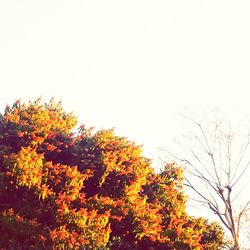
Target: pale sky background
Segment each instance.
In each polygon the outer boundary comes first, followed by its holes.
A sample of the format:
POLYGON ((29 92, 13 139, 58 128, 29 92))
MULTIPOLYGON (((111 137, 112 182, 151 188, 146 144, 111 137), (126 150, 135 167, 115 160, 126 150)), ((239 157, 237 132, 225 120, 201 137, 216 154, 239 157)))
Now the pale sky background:
POLYGON ((62 99, 65 109, 74 111, 79 117, 79 121, 87 125, 107 128, 116 127, 118 133, 144 144, 146 148, 153 148, 169 141, 177 126, 174 115, 189 106, 240 106, 247 110, 250 105, 248 86, 250 82, 250 1, 244 1, 144 1, 62 1, 2 1, 0 3, 0 72, 1 94, 0 102, 1 108, 19 98, 26 100, 38 97, 49 98, 53 96, 58 100, 62 99))
POLYGON ((57 100, 62 100, 66 110, 76 112, 81 123, 99 128, 116 128, 117 133, 144 145, 146 156, 156 159, 158 146, 169 146, 179 131, 179 124, 175 114, 188 108, 201 107, 218 107, 237 110, 235 113, 245 114, 250 112, 249 86, 250 80, 250 1, 212 0, 138 1, 134 0, 94 1, 40 1, 0 0, 0 80, 1 88, 0 109, 3 110, 6 104, 12 104, 14 100, 21 98, 25 101, 41 96, 45 101, 54 96, 57 100))

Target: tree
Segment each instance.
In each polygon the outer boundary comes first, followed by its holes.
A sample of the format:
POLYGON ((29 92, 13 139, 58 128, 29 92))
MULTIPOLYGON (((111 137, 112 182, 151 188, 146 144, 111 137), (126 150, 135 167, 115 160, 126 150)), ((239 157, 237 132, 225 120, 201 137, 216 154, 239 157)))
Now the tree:
MULTIPOLYGON (((235 131, 233 123, 225 119, 219 119, 212 114, 205 116, 201 120, 188 116, 182 116, 185 120, 189 130, 185 132, 180 144, 184 145, 185 150, 180 153, 171 153, 174 158, 179 160, 185 167, 186 171, 185 181, 185 185, 193 191, 193 198, 208 207, 218 218, 231 235, 233 243, 232 249, 240 249, 240 233, 243 233, 242 227, 246 225, 246 220, 250 210, 250 201, 248 193, 249 187, 249 181, 247 177, 250 172, 250 131, 237 127, 235 131)), ((244 245, 247 245, 245 240, 244 245)))
POLYGON ((78 122, 73 114, 64 112, 60 103, 56 103, 52 100, 44 104, 39 100, 27 104, 16 101, 12 107, 6 107, 5 112, 0 117, 0 230, 1 236, 0 249, 139 249, 219 249, 224 245, 223 230, 219 227, 215 227, 201 218, 195 218, 188 215, 185 210, 186 198, 183 192, 183 182, 182 168, 172 164, 167 164, 161 173, 156 173, 150 164, 150 160, 141 156, 141 148, 125 138, 116 136, 113 130, 101 130, 95 133, 81 125, 77 133, 72 132, 78 122))

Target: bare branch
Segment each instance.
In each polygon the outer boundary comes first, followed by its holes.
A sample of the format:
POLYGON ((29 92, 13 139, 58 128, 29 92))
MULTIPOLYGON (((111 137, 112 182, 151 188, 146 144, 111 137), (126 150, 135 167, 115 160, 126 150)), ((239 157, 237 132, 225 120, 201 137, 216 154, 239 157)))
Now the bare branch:
POLYGON ((231 186, 233 187, 234 185, 238 183, 238 182, 242 177, 243 175, 249 167, 250 163, 250 161, 249 161, 244 168, 238 177, 231 186))
POLYGON ((217 215, 221 222, 230 233, 233 240, 235 249, 239 249, 239 236, 242 218, 247 216, 250 211, 250 199, 239 212, 238 203, 235 203, 236 199, 240 199, 240 196, 250 181, 245 184, 246 171, 250 170, 250 134, 249 129, 247 136, 242 137, 242 133, 234 133, 232 123, 222 119, 218 122, 217 118, 211 123, 207 123, 209 117, 204 116, 201 122, 184 115, 180 115, 186 120, 191 122, 192 128, 189 133, 186 133, 185 142, 185 149, 187 153, 185 157, 181 157, 175 158, 185 166, 186 173, 185 175, 185 185, 191 189, 199 198, 200 204, 206 204, 210 210, 217 215), (242 143, 239 143, 241 139, 243 139, 242 143))
MULTIPOLYGON (((250 143, 249 140, 249 136, 246 144, 244 147, 244 143, 242 146, 240 152, 239 159, 235 167, 234 166, 234 171, 233 176, 235 177, 238 170, 242 161, 242 160, 244 157, 246 153, 250 143)), ((233 182, 233 179, 232 180, 233 182)))
POLYGON ((188 184, 185 185, 189 187, 198 194, 203 200, 207 202, 207 204, 212 211, 219 216, 219 217, 221 221, 228 229, 228 230, 232 231, 231 230, 228 224, 224 219, 222 215, 219 210, 219 209, 217 205, 219 204, 215 203, 205 196, 200 192, 192 185, 190 181, 187 180, 188 184))

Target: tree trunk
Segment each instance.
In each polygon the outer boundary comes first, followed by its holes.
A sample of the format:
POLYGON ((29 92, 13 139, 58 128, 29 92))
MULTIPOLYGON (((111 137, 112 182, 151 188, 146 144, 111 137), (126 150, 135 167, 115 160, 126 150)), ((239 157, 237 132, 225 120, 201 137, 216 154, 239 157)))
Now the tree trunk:
POLYGON ((234 245, 232 249, 233 250, 240 250, 239 240, 237 236, 235 237, 234 238, 234 245))

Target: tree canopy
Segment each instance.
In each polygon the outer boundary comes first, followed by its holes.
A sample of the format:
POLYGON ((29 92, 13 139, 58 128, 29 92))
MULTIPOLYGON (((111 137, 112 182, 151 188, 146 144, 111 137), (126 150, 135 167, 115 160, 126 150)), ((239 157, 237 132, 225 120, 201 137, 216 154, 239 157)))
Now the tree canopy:
POLYGON ((55 103, 53 99, 48 103, 43 103, 39 100, 26 104, 16 100, 12 107, 7 107, 0 117, 0 249, 166 249, 221 249, 223 245, 223 231, 220 227, 201 218, 195 218, 188 215, 185 208, 187 198, 184 194, 182 185, 183 177, 182 168, 174 164, 167 164, 159 174, 152 168, 150 160, 141 156, 142 148, 122 137, 116 136, 113 130, 101 130, 94 133, 81 125, 76 133, 77 120, 74 114, 63 111, 61 103, 55 103))

